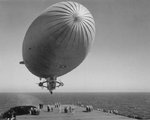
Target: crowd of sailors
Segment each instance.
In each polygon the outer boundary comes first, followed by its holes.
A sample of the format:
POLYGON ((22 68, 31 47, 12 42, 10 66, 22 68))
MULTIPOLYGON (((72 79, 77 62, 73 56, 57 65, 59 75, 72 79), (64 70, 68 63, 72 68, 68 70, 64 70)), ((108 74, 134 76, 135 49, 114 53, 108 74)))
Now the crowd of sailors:
POLYGON ((7 115, 7 120, 16 120, 16 115, 14 111, 9 111, 7 115))
MULTIPOLYGON (((81 107, 85 107, 86 111, 85 109, 85 112, 90 112, 94 110, 93 106, 91 105, 84 105, 79 102, 79 103, 76 104, 81 107)), ((116 114, 116 115, 119 114, 118 110, 114 109, 110 110, 102 109, 97 108, 98 111, 107 112, 107 113, 116 114)))
MULTIPOLYGON (((60 114, 61 113, 71 113, 75 112, 75 110, 74 105, 67 105, 63 107, 62 107, 61 103, 57 102, 53 105, 47 105, 46 109, 47 107, 47 112, 53 112, 55 108, 58 108, 60 114)), ((85 108, 85 110, 83 111, 88 112, 92 112, 94 109, 92 105, 84 105, 80 103, 77 103, 77 107, 78 106, 85 108)), ((118 110, 114 109, 110 110, 102 109, 97 108, 99 109, 96 110, 109 113, 113 114, 117 114, 115 115, 119 114, 118 110)), ((43 104, 39 104, 39 109, 43 109, 43 104)))
MULTIPOLYGON (((41 104, 40 103, 38 107, 31 107, 29 111, 29 114, 32 115, 39 115, 41 110, 45 110, 44 111, 46 110, 48 112, 54 112, 54 110, 59 112, 60 113, 74 113, 75 111, 75 106, 73 105, 63 105, 63 106, 58 102, 52 105, 47 104, 49 105, 47 105, 41 104)), ((94 109, 92 105, 90 105, 76 104, 79 106, 83 108, 84 108, 84 112, 92 112, 94 109)), ((117 114, 115 115, 119 114, 118 110, 113 109, 115 110, 113 110, 99 109, 96 110, 104 112, 115 114, 117 114)), ((7 117, 8 119, 6 120, 16 120, 16 116, 15 112, 11 112, 10 115, 8 112, 8 117, 7 117)))
MULTIPOLYGON (((57 103, 50 105, 39 104, 39 106, 37 107, 31 107, 30 110, 29 108, 27 113, 26 111, 27 114, 34 115, 39 115, 41 110, 45 111, 46 110, 48 112, 55 112, 53 111, 57 112, 56 111, 59 113, 75 113, 75 105, 64 105, 62 106, 58 101, 57 103)), ((19 114, 14 111, 12 110, 14 109, 10 109, 5 116, 6 120, 16 120, 16 116, 19 114)), ((92 112, 94 109, 92 105, 84 105, 80 103, 81 104, 75 104, 78 106, 83 108, 84 109, 83 112, 92 112)), ((105 109, 101 109, 97 108, 98 111, 109 113, 117 115, 121 115, 118 110, 114 109, 109 110, 105 109)), ((127 115, 129 116, 125 116, 128 117, 133 118, 140 119, 141 117, 134 115, 127 115)), ((24 111, 25 113, 25 108, 24 111)), ((2 117, 2 114, 1 115, 2 117)))
MULTIPOLYGON (((53 105, 47 105, 47 112, 53 112, 55 108, 56 110, 58 107, 59 113, 74 113, 75 112, 75 108, 74 105, 67 105, 63 107, 62 107, 60 103, 56 103, 53 105)), ((95 108, 91 105, 90 105, 76 104, 79 106, 85 109, 82 111, 87 112, 92 112, 94 109, 95 108)), ((97 108, 98 111, 109 113, 117 115, 122 115, 118 113, 120 112, 116 109, 106 110, 108 109, 101 109, 97 108)), ((128 116, 126 117, 136 118, 140 118, 137 116, 131 115, 133 116, 128 116)))
POLYGON ((53 105, 47 105, 47 112, 52 112, 55 110, 53 109, 58 109, 59 113, 73 113, 75 109, 74 109, 73 105, 69 105, 62 107, 63 106, 59 103, 55 103, 53 107, 53 105))
POLYGON ((113 114, 117 114, 115 115, 119 114, 118 110, 114 109, 112 110, 100 109, 99 108, 96 110, 109 113, 113 114))
POLYGON ((38 109, 35 107, 31 107, 30 111, 29 109, 29 114, 32 115, 39 115, 40 113, 39 109, 38 109))
POLYGON ((94 110, 92 105, 87 105, 86 108, 86 112, 90 112, 94 110))
POLYGON ((64 108, 64 113, 74 113, 75 111, 74 107, 72 106, 67 106, 65 107, 64 108))

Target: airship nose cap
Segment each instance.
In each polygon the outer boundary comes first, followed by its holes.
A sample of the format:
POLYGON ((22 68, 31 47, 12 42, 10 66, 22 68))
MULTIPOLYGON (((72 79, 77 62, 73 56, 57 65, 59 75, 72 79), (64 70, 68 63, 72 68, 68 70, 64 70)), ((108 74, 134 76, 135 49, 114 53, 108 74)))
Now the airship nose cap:
POLYGON ((81 22, 82 18, 78 13, 74 13, 76 14, 73 14, 73 18, 74 22, 81 22))

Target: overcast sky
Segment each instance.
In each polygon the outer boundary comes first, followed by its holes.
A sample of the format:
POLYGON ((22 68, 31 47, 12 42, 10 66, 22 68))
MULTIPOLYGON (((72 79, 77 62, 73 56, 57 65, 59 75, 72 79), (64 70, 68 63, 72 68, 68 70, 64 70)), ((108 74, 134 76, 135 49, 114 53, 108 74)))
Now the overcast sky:
MULTIPOLYGON (((150 0, 81 0, 77 0, 82 4, 90 10, 95 20, 96 24, 96 36, 94 44, 90 52, 87 57, 80 66, 75 69, 69 73, 59 78, 57 78, 64 82, 65 86, 56 90, 58 92, 128 92, 150 92, 150 0)), ((49 6, 56 2, 62 0, 0 0, 0 92, 47 92, 47 90, 43 90, 37 86, 39 79, 35 76, 30 73, 24 65, 19 65, 19 63, 22 59, 22 44, 26 31, 33 20, 45 9, 49 6)))

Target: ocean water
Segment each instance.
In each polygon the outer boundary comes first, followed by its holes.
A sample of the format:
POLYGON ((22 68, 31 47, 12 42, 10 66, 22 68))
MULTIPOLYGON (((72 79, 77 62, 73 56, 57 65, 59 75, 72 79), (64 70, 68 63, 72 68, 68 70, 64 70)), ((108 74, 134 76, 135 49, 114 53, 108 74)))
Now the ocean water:
POLYGON ((79 102, 85 105, 94 105, 92 106, 96 109, 98 108, 107 110, 111 110, 115 109, 119 111, 119 114, 126 116, 138 116, 141 118, 146 119, 150 119, 150 93, 55 93, 52 95, 51 95, 48 93, 0 93, 0 112, 4 112, 5 111, 11 107, 18 105, 38 105, 39 103, 48 104, 53 104, 57 102, 61 102, 63 104, 76 104, 79 102))

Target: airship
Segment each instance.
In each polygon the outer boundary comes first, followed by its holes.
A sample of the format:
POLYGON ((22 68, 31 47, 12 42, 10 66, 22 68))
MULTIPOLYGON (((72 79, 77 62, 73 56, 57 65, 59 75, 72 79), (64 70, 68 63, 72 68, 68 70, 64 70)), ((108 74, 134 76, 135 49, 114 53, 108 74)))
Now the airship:
POLYGON ((45 10, 32 22, 27 31, 24 38, 22 47, 22 51, 23 61, 20 62, 20 64, 24 64, 31 73, 40 78, 41 82, 40 81, 38 85, 41 87, 46 87, 51 93, 56 87, 63 86, 62 82, 57 81, 57 77, 64 75, 71 71, 81 64, 87 55, 93 43, 95 36, 95 22, 92 15, 88 9, 79 3, 72 1, 66 1, 64 2, 59 2, 52 5, 45 10))

